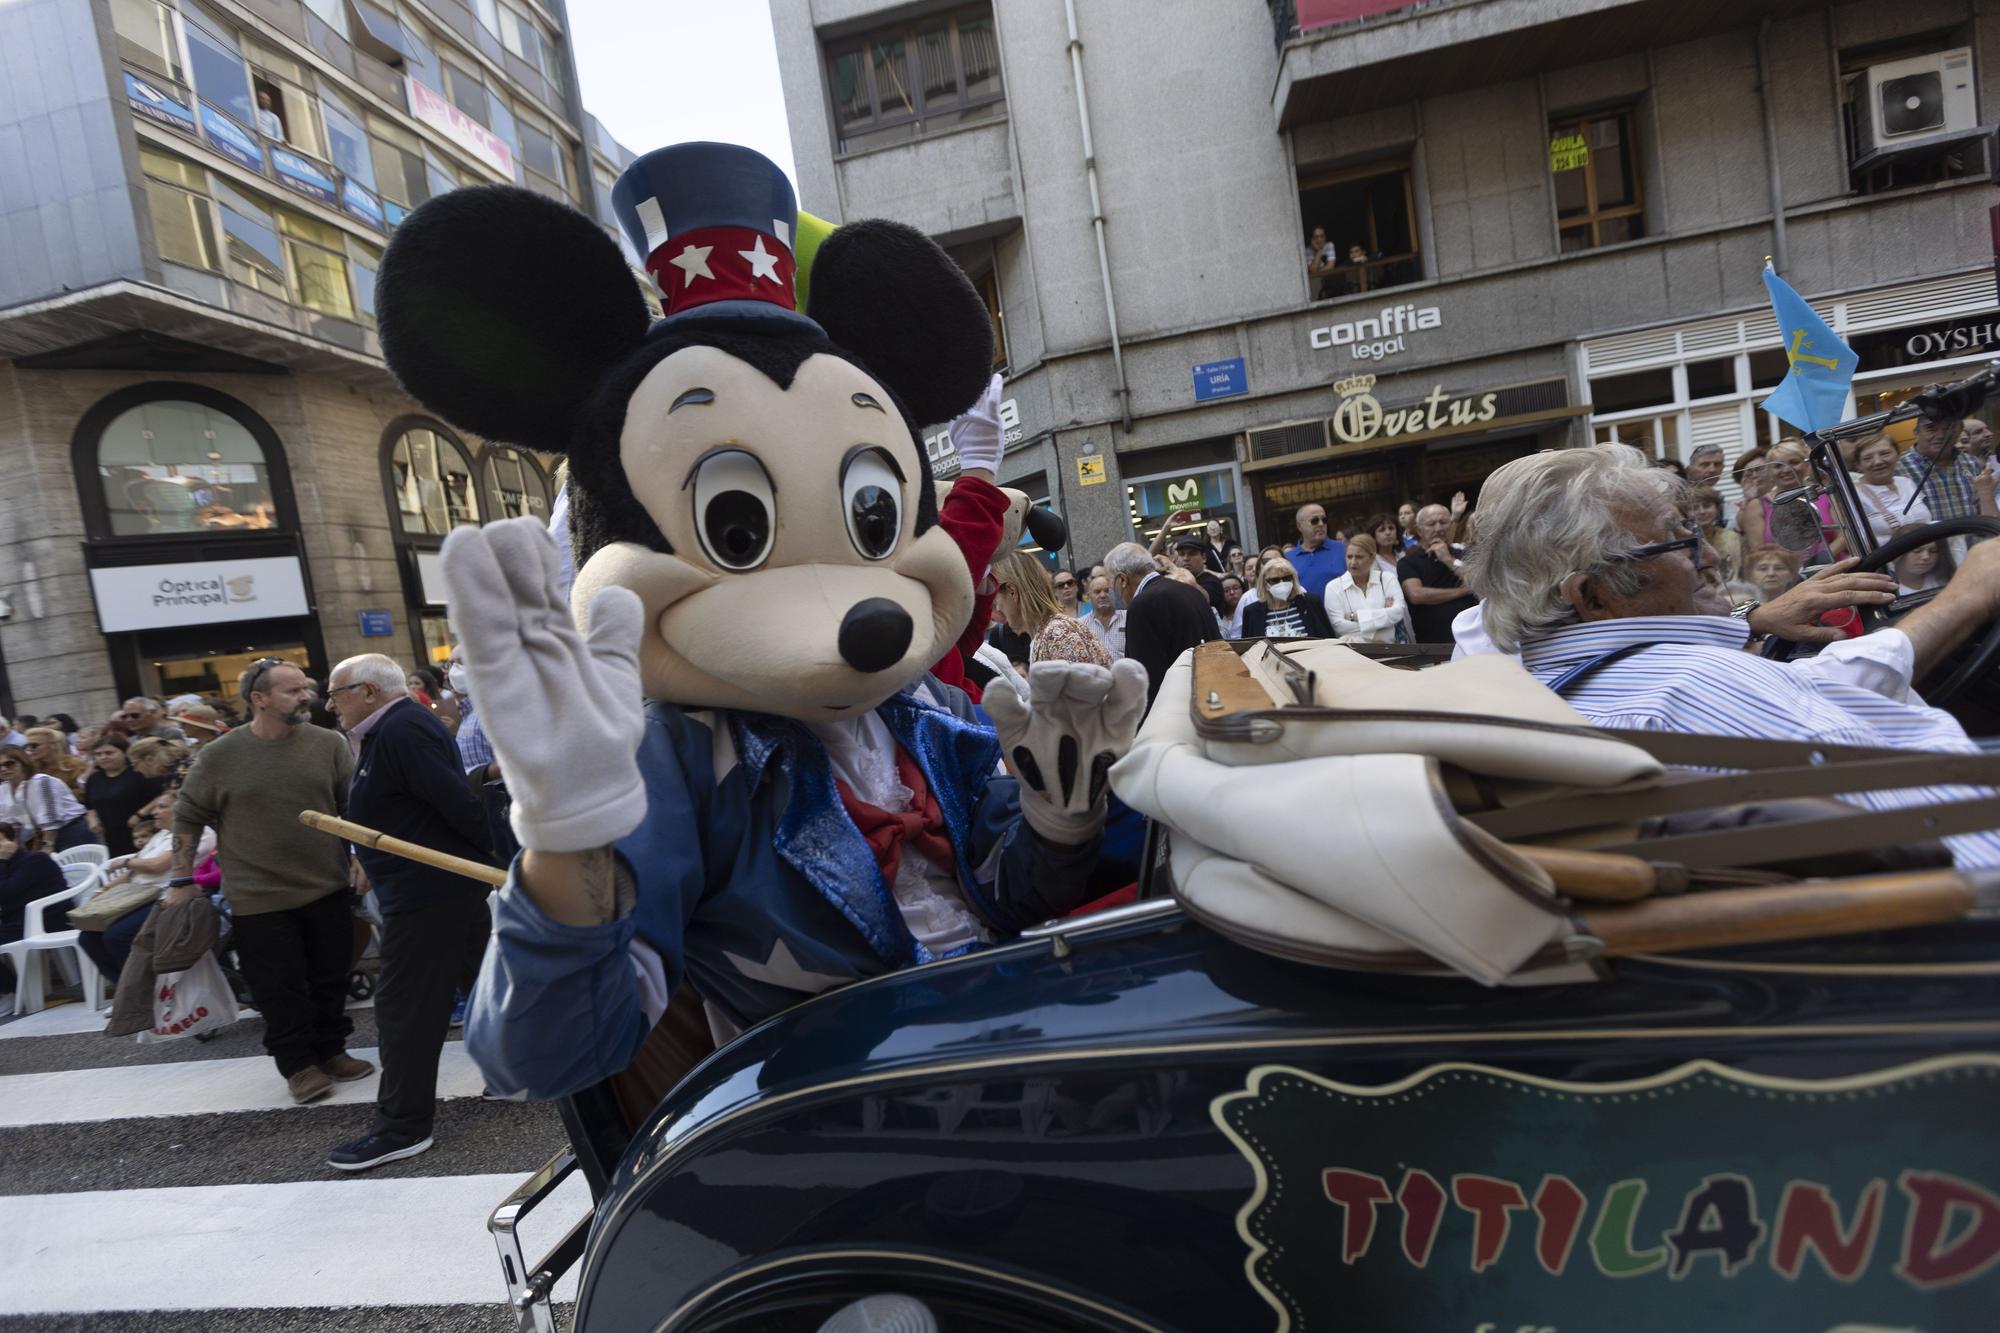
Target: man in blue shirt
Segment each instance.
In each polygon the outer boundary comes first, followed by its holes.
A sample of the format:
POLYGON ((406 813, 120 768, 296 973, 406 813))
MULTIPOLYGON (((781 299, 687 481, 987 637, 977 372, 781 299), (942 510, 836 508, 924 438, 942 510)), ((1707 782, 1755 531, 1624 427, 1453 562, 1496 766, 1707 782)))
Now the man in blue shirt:
POLYGON ((1331 540, 1324 507, 1316 503, 1308 503, 1297 511, 1295 520, 1300 537, 1298 542, 1285 552, 1297 573, 1302 590, 1323 598, 1326 586, 1346 572, 1345 546, 1342 541, 1331 540))
MULTIPOLYGON (((1966 753, 1976 748, 1955 718, 1922 702, 1909 685, 2000 612, 2000 542, 1976 547, 1940 595, 1890 628, 1865 636, 1875 651, 1854 670, 1802 671, 1745 651, 1748 628, 1730 617, 1708 614, 1702 570, 1718 557, 1683 516, 1679 481, 1663 474, 1626 445, 1540 453, 1503 466, 1483 486, 1480 533, 1465 562, 1467 581, 1481 597, 1485 625, 1496 649, 1519 652, 1525 668, 1548 684, 1585 664, 1593 668, 1562 693, 1591 723, 1605 727, 1966 753)), ((1903 808, 1980 796, 1974 789, 1941 787, 1861 793, 1849 798, 1874 809, 1903 808)), ((2000 867, 2000 830, 1945 838, 1959 867, 2000 867)))

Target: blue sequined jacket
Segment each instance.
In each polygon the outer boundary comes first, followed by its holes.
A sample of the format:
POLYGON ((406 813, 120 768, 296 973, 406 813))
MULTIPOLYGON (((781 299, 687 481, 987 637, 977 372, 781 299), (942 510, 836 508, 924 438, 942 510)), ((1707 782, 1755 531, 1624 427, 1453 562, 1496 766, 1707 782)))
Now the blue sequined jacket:
MULTIPOLYGON (((494 1091, 543 1098, 567 1095, 627 1067, 648 1029, 629 947, 635 935, 659 955, 669 989, 688 978, 714 1012, 740 1028, 761 1020, 831 985, 931 959, 904 925, 879 866, 841 803, 825 749, 801 723, 762 714, 688 710, 651 702, 638 763, 650 797, 646 822, 615 846, 637 886, 633 910, 612 924, 568 926, 548 918, 518 885, 518 866, 494 899, 494 929, 465 1030, 465 1044, 494 1091)), ((1098 843, 1063 848, 1046 844, 1021 821, 1015 779, 998 771, 999 742, 963 693, 927 678, 933 706, 906 690, 876 710, 921 769, 940 806, 957 858, 958 881, 970 906, 996 933, 1005 936, 1086 902, 1098 843)))

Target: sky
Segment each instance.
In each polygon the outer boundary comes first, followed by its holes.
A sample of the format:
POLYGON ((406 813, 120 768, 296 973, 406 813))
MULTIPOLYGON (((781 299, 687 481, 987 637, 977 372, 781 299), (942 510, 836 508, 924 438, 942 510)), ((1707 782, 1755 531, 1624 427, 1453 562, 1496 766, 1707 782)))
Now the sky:
POLYGON ((569 0, 571 38, 585 105, 621 144, 637 153, 693 138, 742 143, 766 155, 796 181, 769 10, 765 0, 569 0))

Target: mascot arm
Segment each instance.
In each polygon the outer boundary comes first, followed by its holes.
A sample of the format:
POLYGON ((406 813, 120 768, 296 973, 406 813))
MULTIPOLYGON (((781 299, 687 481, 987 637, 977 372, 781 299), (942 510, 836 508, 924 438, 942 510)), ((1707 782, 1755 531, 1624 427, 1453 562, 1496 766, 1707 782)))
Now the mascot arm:
POLYGON ((627 1068, 658 1014, 650 1013, 632 954, 638 941, 657 955, 669 995, 684 977, 684 933, 705 892, 702 830, 706 817, 695 791, 714 787, 709 735, 677 710, 651 711, 637 758, 646 793, 646 820, 613 849, 620 910, 614 920, 599 924, 564 924, 546 913, 520 884, 520 859, 494 901, 494 925, 464 1037, 468 1051, 494 1089, 544 1099, 569 1095, 627 1068))
POLYGON ((1073 845, 1053 843, 1035 832, 1021 816, 1019 784, 1010 775, 991 778, 973 813, 969 859, 983 899, 991 905, 994 927, 1010 935, 1041 922, 1066 915, 1099 895, 1092 887, 1092 873, 1099 858, 1101 834, 1092 832, 1073 845))
POLYGON ((995 592, 986 586, 986 574, 1004 534, 1009 498, 998 486, 981 478, 962 475, 954 481, 938 512, 939 525, 956 541, 971 573, 976 596, 971 617, 956 646, 959 654, 969 659, 983 641, 992 610, 995 592))

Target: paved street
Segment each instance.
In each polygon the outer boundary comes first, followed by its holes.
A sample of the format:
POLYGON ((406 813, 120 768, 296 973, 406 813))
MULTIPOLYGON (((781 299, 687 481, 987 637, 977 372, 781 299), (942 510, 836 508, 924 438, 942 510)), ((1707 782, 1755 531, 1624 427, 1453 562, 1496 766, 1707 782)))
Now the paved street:
MULTIPOLYGON (((440 1072, 437 1146, 424 1155, 355 1176, 325 1166, 325 1151, 366 1131, 376 1077, 338 1086, 334 1096, 310 1107, 294 1107, 260 1045, 262 1023, 253 1012, 212 1042, 147 1045, 100 1035, 104 1016, 72 1003, 0 1025, 0 1235, 0 1330, 144 1330, 148 1333, 356 1333, 375 1330, 506 1330, 503 1289, 485 1221, 492 1208, 563 1141, 556 1115, 546 1106, 483 1101, 479 1075, 457 1040, 446 1045, 440 1072)), ((588 1206, 579 1181, 548 1205, 549 1220, 529 1235, 530 1249, 550 1243, 559 1224, 588 1206)), ((373 1009, 356 1005, 353 1053, 375 1059, 373 1009)), ((564 1315, 575 1286, 571 1279, 557 1289, 564 1315)))

